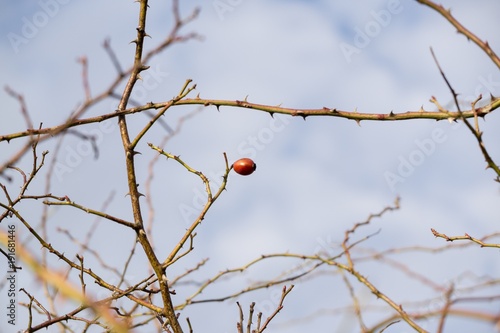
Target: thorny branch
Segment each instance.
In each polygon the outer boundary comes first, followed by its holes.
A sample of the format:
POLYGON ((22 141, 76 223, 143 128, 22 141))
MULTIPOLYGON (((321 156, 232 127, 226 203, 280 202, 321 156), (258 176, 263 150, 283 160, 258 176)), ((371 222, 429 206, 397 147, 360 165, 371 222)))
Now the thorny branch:
POLYGON ((450 10, 446 10, 442 5, 439 5, 434 2, 430 0, 418 0, 416 1, 431 8, 440 14, 456 28, 458 32, 462 34, 467 37, 467 39, 472 41, 483 50, 483 52, 487 54, 493 63, 500 69, 500 59, 496 53, 492 50, 487 41, 483 41, 477 36, 466 28, 456 19, 452 15, 450 10))
POLYGON ((356 111, 349 111, 326 107, 319 109, 301 109, 252 103, 245 100, 226 100, 206 99, 198 98, 186 98, 158 103, 149 103, 145 105, 132 108, 128 108, 112 113, 104 114, 99 116, 75 120, 62 125, 36 130, 31 130, 14 133, 6 135, 0 135, 0 141, 6 141, 35 134, 46 135, 55 135, 65 129, 86 124, 97 123, 114 118, 142 112, 153 109, 161 109, 174 106, 191 105, 214 106, 218 108, 223 106, 247 109, 266 112, 272 116, 275 114, 282 114, 305 119, 308 117, 321 116, 328 116, 353 120, 359 123, 362 121, 391 121, 414 120, 418 119, 455 121, 464 118, 484 117, 500 107, 500 98, 494 96, 487 105, 474 109, 467 110, 460 112, 456 112, 445 110, 431 111, 427 111, 423 109, 398 113, 389 112, 387 113, 364 113, 356 111))

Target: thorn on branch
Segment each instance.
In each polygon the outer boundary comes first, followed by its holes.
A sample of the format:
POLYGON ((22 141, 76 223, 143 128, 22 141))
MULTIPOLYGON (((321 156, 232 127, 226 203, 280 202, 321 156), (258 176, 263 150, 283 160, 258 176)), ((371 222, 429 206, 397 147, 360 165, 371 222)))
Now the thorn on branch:
POLYGON ((307 115, 305 115, 304 111, 298 110, 294 110, 291 115, 294 117, 299 116, 303 117, 304 121, 307 115))

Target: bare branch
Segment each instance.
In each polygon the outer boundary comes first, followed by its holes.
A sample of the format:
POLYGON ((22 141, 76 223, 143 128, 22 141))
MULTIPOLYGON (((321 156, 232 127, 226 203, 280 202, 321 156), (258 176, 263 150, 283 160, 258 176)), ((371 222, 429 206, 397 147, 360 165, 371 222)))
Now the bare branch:
POLYGON ((431 228, 431 231, 435 237, 442 238, 449 242, 452 242, 458 240, 468 240, 480 245, 482 247, 500 248, 500 244, 498 243, 486 243, 484 242, 480 239, 475 238, 466 233, 465 234, 464 236, 448 236, 445 234, 437 232, 435 229, 431 228))
POLYGON ((471 40, 483 50, 497 67, 500 69, 500 58, 496 54, 490 47, 488 42, 482 40, 470 31, 464 27, 461 23, 452 16, 450 10, 446 10, 442 5, 439 5, 434 2, 430 0, 418 0, 416 1, 431 8, 440 14, 457 29, 457 31, 467 37, 468 40, 471 40))

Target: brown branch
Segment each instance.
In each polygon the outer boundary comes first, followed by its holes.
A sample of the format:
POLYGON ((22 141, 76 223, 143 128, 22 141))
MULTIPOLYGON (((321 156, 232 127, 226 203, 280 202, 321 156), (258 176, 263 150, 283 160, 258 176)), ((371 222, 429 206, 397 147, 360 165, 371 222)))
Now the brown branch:
POLYGON ((110 59, 118 74, 118 77, 121 78, 125 77, 126 75, 123 70, 117 57, 116 54, 111 47, 111 42, 109 38, 103 42, 103 47, 107 53, 110 59))
POLYGON ((431 231, 435 237, 442 238, 449 242, 452 242, 458 240, 468 240, 480 245, 482 247, 500 248, 500 243, 486 243, 484 242, 480 239, 475 238, 466 233, 465 234, 464 236, 447 236, 446 234, 437 232, 435 229, 431 228, 431 231))
MULTIPOLYGON (((168 321, 168 325, 173 329, 174 333, 183 333, 182 328, 179 322, 173 306, 166 273, 157 257, 145 231, 139 198, 141 194, 138 190, 138 181, 136 177, 135 160, 135 146, 150 127, 146 126, 133 142, 131 141, 125 115, 119 115, 118 121, 125 158, 125 162, 127 173, 127 180, 131 206, 133 214, 137 239, 144 251, 159 283, 163 305, 162 315, 166 317, 168 321)), ((140 73, 149 68, 144 63, 142 58, 143 54, 144 40, 146 36, 146 21, 148 6, 148 0, 141 0, 139 14, 137 32, 137 36, 134 42, 136 45, 133 68, 120 99, 117 111, 122 111, 126 109, 130 97, 133 89, 137 81, 140 77, 140 73)), ((166 105, 163 110, 169 109, 166 105)))
MULTIPOLYGON (((66 123, 52 127, 30 130, 4 135, 0 135, 0 141, 7 141, 36 134, 43 135, 40 140, 47 139, 46 135, 51 137, 69 128, 82 125, 102 122, 114 118, 146 111, 152 109, 159 109, 172 106, 189 105, 215 106, 217 107, 224 106, 248 109, 267 112, 272 116, 276 113, 298 117, 306 118, 310 116, 328 116, 342 118, 358 122, 363 121, 397 121, 418 119, 455 121, 464 118, 483 117, 500 107, 500 98, 494 96, 488 105, 474 109, 466 110, 461 112, 453 112, 445 110, 437 111, 426 111, 422 109, 415 111, 409 111, 401 113, 360 113, 356 111, 343 111, 338 109, 325 107, 320 109, 304 109, 290 108, 252 103, 247 101, 233 100, 200 99, 202 98, 174 100, 158 103, 150 103, 137 107, 120 110, 115 112, 93 117, 81 119, 74 119, 66 123)), ((5 167, 3 165, 0 169, 1 172, 5 167)))
MULTIPOLYGON (((396 248, 392 248, 380 251, 372 249, 365 249, 373 254, 369 256, 355 258, 354 260, 358 262, 361 261, 368 261, 374 259, 381 258, 388 255, 395 254, 402 254, 412 252, 426 252, 434 254, 455 249, 460 248, 465 248, 473 245, 475 243, 456 243, 452 244, 449 244, 437 247, 412 246, 396 248)), ((483 242, 489 239, 500 237, 500 232, 496 232, 487 235, 481 238, 483 242)))
MULTIPOLYGON (((146 204, 148 208, 148 219, 146 225, 146 232, 151 235, 155 213, 155 209, 153 203, 152 186, 155 173, 154 172, 154 166, 160 159, 161 153, 153 157, 150 161, 148 165, 148 174, 147 178, 145 182, 145 188, 146 204)), ((201 111, 201 108, 197 108, 197 109, 181 117, 178 121, 177 125, 173 131, 164 137, 158 147, 163 149, 163 148, 171 138, 175 136, 180 133, 185 122, 196 115, 201 111)), ((152 246, 154 246, 152 239, 151 241, 152 246)))
POLYGON ((357 271, 351 268, 341 264, 334 262, 332 264, 340 268, 345 270, 354 276, 372 292, 377 298, 381 299, 396 311, 402 319, 410 325, 414 329, 418 332, 422 333, 427 332, 415 322, 415 318, 408 313, 403 309, 402 305, 398 304, 386 295, 383 293, 364 276, 357 271))
POLYGON ((86 56, 81 57, 76 60, 82 65, 82 81, 85 95, 85 99, 86 101, 90 101, 92 99, 88 76, 88 60, 86 56))
POLYGON ((359 227, 367 225, 371 223, 372 219, 378 217, 382 217, 386 212, 400 209, 399 202, 400 200, 398 196, 394 201, 394 206, 387 206, 378 213, 376 214, 370 214, 368 218, 365 221, 356 223, 351 229, 345 231, 344 239, 342 243, 342 247, 346 256, 349 266, 353 268, 353 264, 349 250, 353 245, 348 245, 350 234, 354 234, 354 233, 359 227))
MULTIPOLYGON (((447 78, 438 61, 431 47, 431 52, 434 60, 439 70, 441 75, 449 89, 452 94, 454 101, 458 111, 461 116, 460 118, 462 119, 466 126, 475 137, 479 145, 481 151, 487 163, 487 168, 493 169, 497 175, 496 181, 500 183, 500 168, 493 160, 487 150, 482 139, 482 133, 479 128, 478 117, 479 116, 476 107, 477 102, 482 99, 482 95, 479 95, 477 99, 471 103, 475 125, 474 127, 470 124, 468 120, 464 117, 459 105, 457 97, 458 96, 447 78)), ((432 97, 431 101, 440 108, 441 108, 435 97, 432 97)))
POLYGON ((9 86, 5 86, 5 90, 9 95, 17 100, 20 105, 21 109, 21 113, 24 119, 25 119, 26 125, 28 129, 33 129, 33 123, 29 114, 27 108, 23 95, 20 94, 16 92, 11 88, 9 86))
POLYGON ((452 304, 452 297, 454 289, 454 285, 451 285, 445 293, 444 297, 446 301, 445 302, 441 311, 441 315, 439 320, 438 327, 436 331, 437 333, 441 333, 445 330, 444 329, 445 322, 448 316, 450 308, 452 304))
POLYGON ((177 255, 188 239, 192 238, 193 233, 198 226, 200 225, 208 211, 213 204, 219 197, 226 188, 227 181, 230 170, 226 154, 224 152, 224 158, 226 170, 225 171, 222 182, 217 192, 213 195, 211 189, 209 180, 203 173, 192 168, 179 157, 166 152, 150 143, 148 144, 150 147, 168 158, 173 159, 183 166, 186 170, 198 176, 205 185, 205 189, 207 193, 207 201, 200 214, 186 231, 169 255, 163 262, 162 266, 167 267, 174 262, 177 255))
POLYGON ((283 286, 281 298, 279 303, 277 307, 273 313, 267 318, 262 327, 263 328, 258 327, 258 333, 260 333, 264 331, 275 316, 280 312, 283 307, 283 304, 286 297, 292 290, 294 287, 294 285, 292 285, 287 290, 286 286, 283 286))
POLYGON ((353 304, 354 311, 362 333, 363 333, 367 332, 367 328, 363 320, 361 308, 360 303, 358 298, 355 294, 354 289, 345 274, 342 274, 342 278, 348 290, 352 300, 353 304))
POLYGON ((237 305, 239 310, 239 322, 237 322, 237 332, 239 333, 243 333, 243 321, 244 319, 243 310, 239 302, 236 302, 237 305))
MULTIPOLYGON (((320 109, 306 109, 286 108, 279 106, 275 106, 252 103, 245 100, 238 100, 232 101, 195 98, 196 99, 184 99, 175 103, 177 105, 196 105, 215 106, 218 108, 221 106, 228 106, 263 111, 269 113, 272 117, 275 113, 305 118, 312 116, 328 116, 348 119, 358 122, 366 120, 369 121, 396 121, 416 119, 446 120, 453 121, 459 119, 463 116, 466 118, 473 118, 475 113, 473 109, 464 111, 461 113, 457 112, 443 111, 426 111, 422 109, 415 111, 409 111, 402 113, 396 113, 392 112, 386 113, 359 113, 357 110, 353 111, 344 111, 334 108, 324 107, 320 109)), ((500 107, 500 98, 493 97, 489 104, 476 110, 477 115, 483 117, 494 110, 500 107)))
POLYGON ((100 217, 117 223, 128 227, 133 229, 137 229, 136 224, 124 220, 113 216, 106 213, 88 208, 78 204, 73 201, 68 200, 64 199, 64 200, 60 202, 50 201, 44 201, 43 204, 50 206, 71 206, 83 211, 89 214, 95 215, 100 217))
POLYGON ((500 68, 500 59, 496 53, 492 50, 487 41, 483 41, 478 37, 466 28, 457 20, 451 15, 451 11, 446 9, 441 5, 439 5, 434 2, 430 0, 418 0, 416 1, 431 8, 440 14, 457 29, 457 31, 467 37, 467 39, 472 41, 483 50, 498 68, 500 68))

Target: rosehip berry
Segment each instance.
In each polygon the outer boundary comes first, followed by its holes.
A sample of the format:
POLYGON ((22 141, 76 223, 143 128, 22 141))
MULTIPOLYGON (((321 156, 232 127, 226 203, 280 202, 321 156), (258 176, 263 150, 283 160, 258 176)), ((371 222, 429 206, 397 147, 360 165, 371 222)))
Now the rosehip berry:
POLYGON ((252 174, 256 169, 256 164, 251 159, 247 158, 243 158, 234 162, 232 166, 236 173, 246 176, 252 174))

